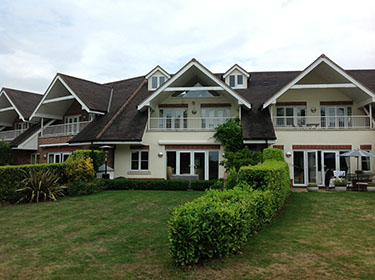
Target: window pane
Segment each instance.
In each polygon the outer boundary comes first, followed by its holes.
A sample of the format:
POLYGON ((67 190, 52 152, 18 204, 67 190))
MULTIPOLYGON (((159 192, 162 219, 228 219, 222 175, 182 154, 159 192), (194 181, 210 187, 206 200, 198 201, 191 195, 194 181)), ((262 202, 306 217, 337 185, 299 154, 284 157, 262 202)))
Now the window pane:
POLYGON ((239 85, 243 85, 243 75, 237 75, 237 84, 239 85))
POLYGON ((48 162, 50 163, 54 163, 54 154, 49 154, 49 158, 48 162))
POLYGON ((61 162, 61 158, 60 154, 56 154, 55 157, 55 163, 60 163, 61 162))
POLYGON ((142 151, 141 154, 141 160, 148 160, 148 151, 142 151))
POLYGON ((368 171, 372 170, 370 168, 370 157, 361 157, 362 170, 364 171, 368 171))
POLYGON ((143 161, 142 159, 141 164, 141 170, 148 170, 148 159, 147 161, 143 161))
POLYGON ((217 151, 209 151, 209 179, 218 179, 219 159, 219 152, 217 151))
POLYGON ((134 170, 138 170, 139 168, 139 152, 132 152, 131 157, 131 169, 134 170))
POLYGON ((297 184, 304 184, 304 152, 302 151, 295 151, 294 154, 293 158, 294 168, 294 183, 297 184))
POLYGON ((277 116, 284 116, 284 108, 280 107, 279 106, 276 110, 277 112, 277 116))
POLYGON ((152 88, 154 89, 158 87, 158 77, 152 77, 152 88))
POLYGON ((171 168, 171 173, 174 174, 176 174, 176 152, 172 151, 168 151, 167 154, 167 171, 169 167, 170 170, 171 168))
POLYGON ((184 152, 183 154, 181 151, 180 156, 180 174, 190 174, 190 152, 188 153, 184 152))
POLYGON ((235 85, 235 75, 230 75, 229 78, 229 83, 230 87, 234 87, 235 85))
POLYGON ((294 109, 292 108, 286 108, 286 116, 293 116, 294 114, 294 109))
POLYGON ((159 79, 159 85, 162 85, 165 81, 165 77, 164 76, 160 76, 159 79))

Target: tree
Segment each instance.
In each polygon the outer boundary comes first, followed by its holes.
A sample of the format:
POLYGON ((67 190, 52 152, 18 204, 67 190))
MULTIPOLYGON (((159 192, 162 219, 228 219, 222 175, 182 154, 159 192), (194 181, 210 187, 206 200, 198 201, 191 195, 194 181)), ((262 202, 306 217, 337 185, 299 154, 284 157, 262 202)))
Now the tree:
POLYGON ((10 163, 12 156, 11 149, 9 143, 5 142, 0 142, 0 166, 6 165, 10 164, 10 163))

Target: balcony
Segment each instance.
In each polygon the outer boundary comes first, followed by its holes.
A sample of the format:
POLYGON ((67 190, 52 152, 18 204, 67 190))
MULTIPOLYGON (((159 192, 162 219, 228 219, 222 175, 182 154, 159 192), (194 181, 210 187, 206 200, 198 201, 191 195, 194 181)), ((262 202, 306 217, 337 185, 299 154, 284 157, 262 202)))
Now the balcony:
POLYGON ((150 118, 148 124, 148 130, 155 131, 211 131, 229 119, 235 119, 232 117, 206 117, 202 118, 198 117, 194 118, 150 118))
POLYGON ((43 128, 41 135, 41 137, 54 137, 71 136, 76 135, 86 127, 86 126, 91 122, 87 121, 86 122, 82 122, 70 123, 55 125, 48 126, 43 128))
POLYGON ((26 130, 11 130, 7 131, 1 131, 0 134, 0 141, 11 141, 17 137, 25 131, 26 130))
POLYGON ((282 130, 352 130, 371 129, 374 127, 371 123, 371 120, 369 116, 308 116, 292 116, 288 117, 273 117, 272 119, 275 129, 282 130))

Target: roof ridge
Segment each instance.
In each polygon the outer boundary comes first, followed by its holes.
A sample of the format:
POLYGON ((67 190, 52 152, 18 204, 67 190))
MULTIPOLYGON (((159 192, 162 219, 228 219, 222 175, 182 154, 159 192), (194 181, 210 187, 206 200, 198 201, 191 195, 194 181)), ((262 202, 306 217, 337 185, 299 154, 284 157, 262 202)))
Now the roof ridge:
POLYGON ((142 82, 132 94, 120 108, 105 126, 98 134, 96 137, 96 139, 98 139, 102 137, 103 135, 109 128, 113 123, 125 109, 130 102, 137 94, 142 88, 146 83, 147 81, 145 78, 142 82))
POLYGON ((75 79, 91 83, 102 86, 109 88, 112 88, 108 86, 107 85, 96 82, 89 80, 73 76, 62 73, 59 73, 58 71, 57 75, 64 76, 75 79))
POLYGON ((107 82, 102 85, 106 85, 107 86, 109 84, 118 83, 131 80, 138 79, 143 77, 144 79, 145 75, 140 75, 142 76, 131 77, 133 78, 127 78, 111 82, 107 82))
POLYGON ((31 94, 39 96, 43 96, 43 94, 41 93, 32 92, 23 90, 16 89, 12 88, 4 87, 1 89, 1 91, 6 90, 16 91, 24 93, 31 94))

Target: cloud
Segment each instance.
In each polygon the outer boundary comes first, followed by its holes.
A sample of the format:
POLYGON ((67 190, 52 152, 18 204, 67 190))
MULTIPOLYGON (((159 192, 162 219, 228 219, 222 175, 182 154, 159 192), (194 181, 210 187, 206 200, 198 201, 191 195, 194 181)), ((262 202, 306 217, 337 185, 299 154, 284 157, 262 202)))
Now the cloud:
POLYGON ((174 1, 170 0, 160 1, 88 1, 77 1, 69 0, 56 2, 50 1, 7 1, 0 1, 0 16, 2 20, 0 31, 1 42, 0 47, 0 86, 6 86, 44 92, 57 71, 100 82, 105 82, 145 74, 158 63, 172 74, 194 56, 214 72, 225 72, 233 63, 238 63, 249 71, 268 70, 298 70, 304 68, 323 52, 344 68, 375 68, 375 1, 306 1, 174 1))

